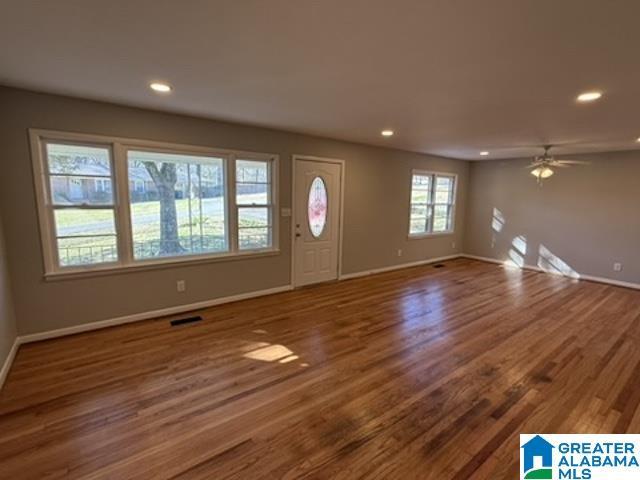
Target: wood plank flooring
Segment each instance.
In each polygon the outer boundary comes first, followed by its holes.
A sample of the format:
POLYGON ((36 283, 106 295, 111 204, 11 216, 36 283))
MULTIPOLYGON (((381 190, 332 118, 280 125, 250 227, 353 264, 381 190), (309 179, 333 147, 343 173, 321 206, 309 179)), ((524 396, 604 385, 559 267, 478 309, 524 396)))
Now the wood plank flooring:
POLYGON ((204 322, 172 328, 166 318, 22 346, 0 397, 0 479, 301 479, 514 479, 518 476, 519 433, 640 433, 640 292, 503 267, 465 259, 446 262, 444 268, 418 267, 220 306, 199 312, 204 322))

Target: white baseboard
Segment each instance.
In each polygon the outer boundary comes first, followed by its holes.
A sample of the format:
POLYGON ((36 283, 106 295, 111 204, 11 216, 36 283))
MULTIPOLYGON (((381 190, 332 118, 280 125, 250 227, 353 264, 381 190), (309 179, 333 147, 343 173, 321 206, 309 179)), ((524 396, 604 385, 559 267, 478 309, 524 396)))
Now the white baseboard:
POLYGON ((0 390, 1 390, 8 375, 20 344, 20 340, 18 336, 14 341, 14 342, 10 351, 0 371, 0 390))
MULTIPOLYGON (((293 290, 293 285, 284 286, 199 302, 146 312, 49 331, 19 336, 15 341, 11 351, 0 372, 0 389, 8 373, 19 345, 44 340, 130 323, 207 308, 214 306, 293 290)), ((412 262, 369 270, 341 275, 338 280, 347 280, 402 269, 445 261, 461 257, 503 265, 507 265, 503 261, 493 258, 461 253, 451 255, 412 262)), ((640 284, 620 281, 606 278, 584 275, 580 275, 580 279, 640 290, 640 284)), ((562 275, 555 272, 549 272, 536 266, 525 265, 521 268, 551 274, 562 275)))
POLYGON ((463 256, 462 254, 454 254, 452 255, 428 259, 396 265, 370 270, 346 274, 340 276, 339 280, 347 280, 386 272, 434 263, 454 259, 463 256))
POLYGON ((182 305, 151 311, 100 321, 63 328, 39 333, 29 334, 21 336, 17 339, 18 344, 23 344, 70 335, 124 324, 192 311, 207 308, 218 305, 289 291, 294 288, 290 285, 278 287, 214 299, 191 304, 182 305))
POLYGON ((510 266, 513 268, 520 268, 553 275, 562 276, 579 280, 589 281, 627 288, 640 290, 640 284, 636 283, 621 281, 607 278, 581 274, 577 277, 568 276, 558 272, 548 271, 537 266, 525 264, 521 268, 514 265, 510 265, 503 261, 494 258, 478 256, 469 254, 461 254, 462 257, 506 266, 510 266))
MULTIPOLYGON (((214 306, 293 290, 293 285, 285 285, 285 286, 214 299, 206 301, 151 311, 120 317, 53 330, 19 336, 16 340, 15 350, 20 345, 45 340, 116 326, 135 322, 207 308, 214 306)), ((339 280, 344 280, 405 268, 457 258, 460 254, 450 255, 450 256, 435 258, 362 272, 344 275, 340 276, 339 280)))

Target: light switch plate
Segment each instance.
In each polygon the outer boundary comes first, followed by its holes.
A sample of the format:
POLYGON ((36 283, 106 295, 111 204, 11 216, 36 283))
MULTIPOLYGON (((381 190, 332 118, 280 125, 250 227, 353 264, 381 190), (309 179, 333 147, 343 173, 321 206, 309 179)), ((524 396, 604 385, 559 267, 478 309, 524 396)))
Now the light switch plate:
POLYGON ((282 208, 281 211, 281 217, 291 217, 292 213, 291 209, 289 208, 282 208))

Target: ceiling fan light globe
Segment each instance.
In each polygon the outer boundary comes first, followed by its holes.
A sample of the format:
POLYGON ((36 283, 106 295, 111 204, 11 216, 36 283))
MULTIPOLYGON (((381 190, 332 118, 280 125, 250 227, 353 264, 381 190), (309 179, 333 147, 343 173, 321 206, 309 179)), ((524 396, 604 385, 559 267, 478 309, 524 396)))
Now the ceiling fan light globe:
POLYGON ((540 173, 540 177, 544 179, 551 177, 554 173, 555 172, 551 169, 547 167, 543 168, 542 168, 540 173))
POLYGON ((551 168, 547 167, 538 167, 531 171, 531 174, 535 177, 539 179, 545 179, 551 177, 554 173, 554 172, 551 168))

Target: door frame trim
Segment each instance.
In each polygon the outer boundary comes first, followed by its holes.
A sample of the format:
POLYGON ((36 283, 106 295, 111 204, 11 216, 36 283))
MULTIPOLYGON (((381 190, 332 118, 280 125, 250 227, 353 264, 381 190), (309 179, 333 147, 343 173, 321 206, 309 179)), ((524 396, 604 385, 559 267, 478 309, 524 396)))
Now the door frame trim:
POLYGON ((291 256, 290 283, 294 288, 297 287, 295 275, 295 230, 296 208, 296 166, 298 161, 311 161, 336 164, 340 165, 341 169, 340 183, 339 187, 340 195, 338 249, 337 281, 342 279, 342 263, 344 220, 344 194, 345 186, 346 164, 345 160, 300 154, 292 154, 292 161, 291 220, 290 227, 291 249, 291 256))

